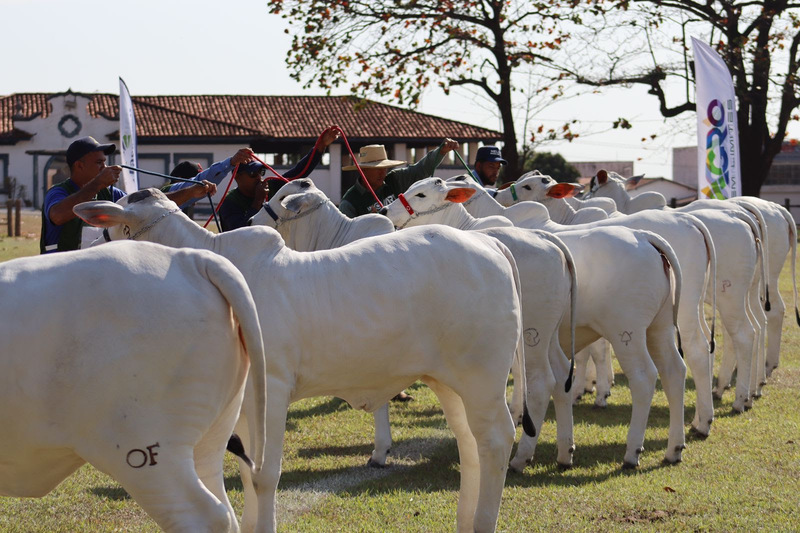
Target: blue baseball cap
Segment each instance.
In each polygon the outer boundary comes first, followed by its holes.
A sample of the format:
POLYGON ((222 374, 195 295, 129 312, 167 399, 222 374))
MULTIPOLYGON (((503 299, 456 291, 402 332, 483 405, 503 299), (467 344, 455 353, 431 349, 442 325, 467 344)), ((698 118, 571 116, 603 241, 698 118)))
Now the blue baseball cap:
POLYGON ((497 146, 483 146, 478 149, 475 160, 477 162, 499 162, 506 166, 507 161, 502 158, 500 150, 497 146))
POLYGON ((70 144, 66 153, 66 159, 68 166, 72 166, 77 161, 86 155, 93 152, 100 151, 107 155, 113 154, 116 150, 115 144, 101 144, 91 136, 88 136, 77 139, 70 144))
POLYGON ((239 166, 238 172, 240 173, 259 174, 264 175, 266 168, 260 162, 256 161, 252 161, 252 162, 245 164, 239 166))

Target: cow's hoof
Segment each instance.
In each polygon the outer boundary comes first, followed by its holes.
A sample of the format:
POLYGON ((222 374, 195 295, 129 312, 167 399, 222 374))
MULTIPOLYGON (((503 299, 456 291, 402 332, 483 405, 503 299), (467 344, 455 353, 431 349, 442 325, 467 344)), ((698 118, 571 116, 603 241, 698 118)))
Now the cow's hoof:
POLYGON ((662 464, 667 465, 674 465, 678 464, 682 462, 682 457, 679 455, 676 459, 672 460, 666 457, 662 460, 662 464))
POLYGON ((703 440, 707 439, 709 437, 709 433, 704 433, 694 426, 691 426, 689 432, 696 438, 703 440))
POLYGON ((414 400, 413 396, 409 395, 405 391, 401 391, 401 392, 392 398, 392 401, 397 402, 408 402, 414 400))
POLYGON ((623 462, 622 467, 623 470, 632 470, 637 469, 639 465, 637 461, 637 463, 632 463, 625 461, 627 462, 623 462))
POLYGON ((527 461, 524 461, 516 459, 512 459, 512 460, 509 464, 509 469, 514 472, 522 474, 524 470, 527 465, 527 461))
POLYGON ((381 469, 386 468, 386 464, 381 464, 381 463, 370 458, 367 463, 367 467, 381 469))
POLYGON ((607 403, 604 402, 600 403, 595 402, 592 407, 594 409, 604 409, 607 407, 607 403))
POLYGON ((566 463, 557 462, 557 467, 559 471, 564 471, 569 470, 573 468, 573 464, 572 463, 564 464, 566 463))

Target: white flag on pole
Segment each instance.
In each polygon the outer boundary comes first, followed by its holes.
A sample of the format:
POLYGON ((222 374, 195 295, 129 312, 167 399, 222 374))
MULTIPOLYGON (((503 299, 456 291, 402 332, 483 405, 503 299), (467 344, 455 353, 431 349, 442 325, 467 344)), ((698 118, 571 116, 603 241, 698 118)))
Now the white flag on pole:
POLYGON ((698 199, 724 199, 741 195, 741 179, 736 101, 732 77, 723 59, 708 45, 692 37, 694 55, 696 95, 698 148, 698 199))
MULTIPOLYGON (((121 145, 121 151, 122 163, 132 167, 138 168, 137 146, 135 118, 133 106, 129 91, 124 81, 120 76, 119 107, 120 126, 119 133, 121 145)), ((139 188, 138 172, 129 169, 123 168, 122 172, 121 189, 129 194, 138 190, 139 188)))

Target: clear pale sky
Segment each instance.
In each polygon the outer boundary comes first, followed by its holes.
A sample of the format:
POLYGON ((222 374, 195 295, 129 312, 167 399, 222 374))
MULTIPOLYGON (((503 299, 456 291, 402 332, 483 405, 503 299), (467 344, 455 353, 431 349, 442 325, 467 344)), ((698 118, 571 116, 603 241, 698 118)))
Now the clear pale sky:
MULTIPOLYGON (((265 0, 229 0, 218 2, 183 0, 0 0, 0 95, 22 92, 60 92, 65 91, 118 93, 118 77, 123 77, 133 96, 164 94, 254 94, 277 95, 325 94, 320 89, 306 90, 289 78, 284 60, 291 39, 284 32, 286 21, 268 13, 265 0)), ((540 149, 560 153, 569 161, 635 160, 634 171, 652 177, 671 177, 671 147, 695 144, 694 114, 666 126, 658 113, 656 100, 642 88, 619 89, 604 96, 587 96, 544 110, 539 118, 549 127, 573 118, 583 120, 587 126, 599 130, 622 115, 636 122, 634 130, 596 134, 571 143, 550 144, 540 149), (657 132, 658 140, 643 144, 641 138, 657 132)), ((465 96, 446 96, 434 89, 424 96, 419 111, 499 130, 499 120, 465 96)))

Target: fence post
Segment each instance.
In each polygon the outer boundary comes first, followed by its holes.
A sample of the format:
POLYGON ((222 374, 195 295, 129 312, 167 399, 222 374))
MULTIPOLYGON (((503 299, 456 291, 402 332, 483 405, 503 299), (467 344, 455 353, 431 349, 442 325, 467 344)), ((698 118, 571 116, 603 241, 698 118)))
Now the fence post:
POLYGON ((791 205, 790 202, 790 198, 785 198, 784 201, 784 206, 788 212, 789 211, 791 214, 791 208, 790 210, 791 205))
POLYGON ((6 203, 7 211, 7 232, 9 237, 13 236, 13 229, 12 222, 13 224, 12 215, 12 201, 8 200, 6 203))
POLYGON ((675 208, 677 207, 677 199, 674 197, 673 196, 670 200, 670 207, 674 209, 675 208))
POLYGON ((21 234, 21 204, 22 202, 20 198, 17 198, 15 204, 16 211, 15 216, 15 236, 20 238, 21 234))

